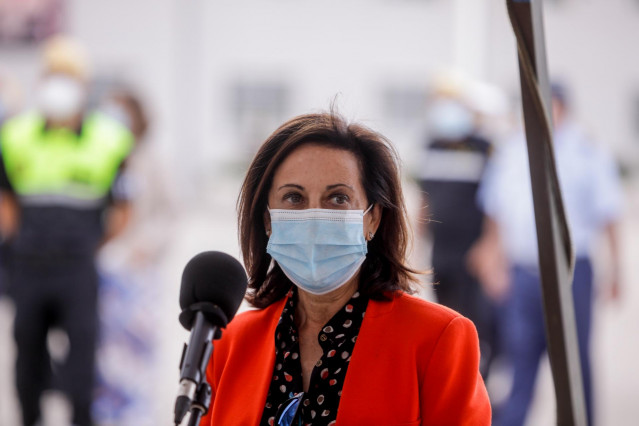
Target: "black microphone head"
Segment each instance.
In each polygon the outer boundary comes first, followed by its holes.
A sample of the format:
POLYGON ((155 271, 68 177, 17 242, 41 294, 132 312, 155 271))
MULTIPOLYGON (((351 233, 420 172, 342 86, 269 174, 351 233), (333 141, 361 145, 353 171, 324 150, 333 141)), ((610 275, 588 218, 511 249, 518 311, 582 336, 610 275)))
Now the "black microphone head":
POLYGON ((245 295, 247 287, 247 277, 243 267, 236 259, 225 253, 213 251, 207 251, 197 255, 188 262, 183 271, 179 300, 180 306, 183 310, 180 321, 185 328, 190 330, 196 310, 202 311, 208 319, 218 326, 225 327, 227 322, 231 321, 238 309, 245 295))

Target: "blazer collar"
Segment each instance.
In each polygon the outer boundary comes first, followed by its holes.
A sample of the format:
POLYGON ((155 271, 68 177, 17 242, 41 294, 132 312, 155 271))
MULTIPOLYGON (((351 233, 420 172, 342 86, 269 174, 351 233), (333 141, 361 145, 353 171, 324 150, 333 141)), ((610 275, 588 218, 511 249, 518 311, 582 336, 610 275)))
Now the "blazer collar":
MULTIPOLYGON (((379 344, 375 332, 379 322, 379 318, 391 312, 395 304, 394 300, 402 295, 393 295, 390 301, 382 301, 370 300, 363 320, 344 384, 337 420, 337 424, 348 424, 348 419, 356 419, 360 409, 366 409, 365 401, 360 401, 357 383, 363 383, 370 374, 368 363, 357 361, 361 358, 366 358, 366 354, 379 344)), ((243 401, 246 412, 256 413, 253 424, 259 424, 272 377, 275 359, 275 330, 286 301, 285 297, 266 308, 270 312, 265 312, 269 324, 261 345, 261 352, 248 367, 252 370, 253 383, 261 392, 254 393, 250 400, 243 401)))

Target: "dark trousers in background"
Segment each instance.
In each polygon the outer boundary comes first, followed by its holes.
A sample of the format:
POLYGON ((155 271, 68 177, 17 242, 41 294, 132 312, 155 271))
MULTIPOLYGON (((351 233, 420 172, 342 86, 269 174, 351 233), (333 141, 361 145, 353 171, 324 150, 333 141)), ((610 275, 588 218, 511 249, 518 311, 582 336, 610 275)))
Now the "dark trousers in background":
POLYGON ((73 407, 73 423, 80 426, 91 425, 91 409, 94 372, 97 325, 97 289, 98 281, 93 258, 71 259, 38 261, 14 259, 11 277, 11 294, 15 302, 16 311, 14 334, 17 347, 16 382, 19 399, 21 404, 24 425, 31 426, 41 418, 40 399, 44 390, 51 388, 51 363, 47 348, 47 333, 51 327, 61 328, 67 333, 69 340, 69 351, 66 360, 60 367, 55 384, 70 397, 73 407))
MULTIPOLYGON (((505 349, 513 368, 513 383, 510 395, 498 412, 496 424, 502 426, 523 426, 532 398, 540 361, 546 350, 545 325, 543 310, 540 278, 538 272, 516 265, 512 271, 512 288, 509 300, 504 307, 502 322, 505 349)), ((593 425, 593 407, 589 348, 593 299, 593 278, 591 262, 587 259, 581 258, 576 260, 573 285, 573 295, 579 347, 588 421, 593 425)))
POLYGON ((440 264, 434 259, 433 264, 435 283, 434 288, 438 303, 455 310, 469 319, 474 323, 478 333, 481 354, 480 367, 480 373, 486 382, 491 364, 499 352, 499 343, 497 317, 497 309, 495 305, 487 296, 476 279, 468 273, 464 266, 464 257, 457 262, 450 264, 440 264))

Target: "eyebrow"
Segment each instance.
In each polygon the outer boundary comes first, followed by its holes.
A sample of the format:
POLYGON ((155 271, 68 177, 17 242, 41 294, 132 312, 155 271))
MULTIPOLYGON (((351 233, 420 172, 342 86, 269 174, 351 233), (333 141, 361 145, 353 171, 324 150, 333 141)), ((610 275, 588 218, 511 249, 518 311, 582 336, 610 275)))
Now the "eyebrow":
POLYGON ((296 189, 304 190, 304 187, 300 185, 296 184, 288 183, 290 184, 285 184, 279 187, 278 190, 278 191, 284 188, 289 187, 298 188, 296 189))
MULTIPOLYGON (((303 186, 296 184, 290 183, 282 185, 277 189, 280 190, 284 188, 290 187, 302 190, 306 190, 303 186)), ((337 183, 339 184, 333 184, 326 187, 327 190, 331 190, 338 187, 342 187, 342 186, 350 189, 353 190, 353 187, 350 186, 342 183, 337 183)))
POLYGON ((328 190, 330 190, 339 187, 343 186, 344 187, 348 188, 352 190, 354 190, 353 187, 350 186, 342 183, 338 183, 338 184, 329 185, 325 188, 328 190))

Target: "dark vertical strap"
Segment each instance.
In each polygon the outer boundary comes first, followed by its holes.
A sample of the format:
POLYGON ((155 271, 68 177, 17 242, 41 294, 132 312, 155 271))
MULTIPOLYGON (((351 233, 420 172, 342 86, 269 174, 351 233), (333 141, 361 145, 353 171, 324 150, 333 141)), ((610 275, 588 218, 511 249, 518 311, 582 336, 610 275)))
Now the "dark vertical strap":
POLYGON ((556 394, 558 425, 587 425, 571 285, 574 265, 574 255, 558 180, 553 149, 549 85, 545 53, 542 9, 541 0, 507 0, 509 16, 517 39, 523 108, 535 214, 548 349, 556 394))

